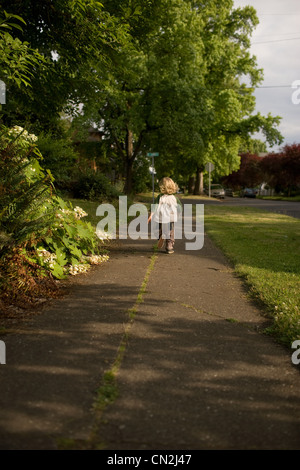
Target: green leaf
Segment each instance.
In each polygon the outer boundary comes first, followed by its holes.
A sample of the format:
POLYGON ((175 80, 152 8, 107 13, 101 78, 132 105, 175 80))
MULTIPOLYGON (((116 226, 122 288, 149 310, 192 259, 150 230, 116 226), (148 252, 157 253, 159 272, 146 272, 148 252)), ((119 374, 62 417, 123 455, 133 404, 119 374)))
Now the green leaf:
POLYGON ((83 255, 81 250, 76 247, 78 246, 73 245, 72 244, 69 248, 71 254, 73 255, 79 260, 81 259, 83 255))
POLYGON ((63 267, 64 266, 67 264, 67 260, 65 254, 62 249, 58 248, 55 252, 56 256, 56 261, 59 265, 63 267))
POLYGON ((63 267, 56 263, 51 270, 52 273, 55 278, 59 279, 63 279, 67 277, 65 274, 63 267))

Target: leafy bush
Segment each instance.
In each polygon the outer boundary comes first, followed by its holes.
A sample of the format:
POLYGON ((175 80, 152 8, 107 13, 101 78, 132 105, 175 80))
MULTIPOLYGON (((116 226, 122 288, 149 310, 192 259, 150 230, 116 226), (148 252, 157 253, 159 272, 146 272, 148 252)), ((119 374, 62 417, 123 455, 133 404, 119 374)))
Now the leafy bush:
POLYGON ((64 181, 68 181, 71 173, 78 158, 78 153, 75 151, 73 142, 65 136, 63 137, 57 138, 51 133, 41 133, 38 137, 38 143, 39 149, 43 157, 43 166, 49 169, 55 178, 56 184, 64 181))
POLYGON ((1 235, 0 250, 0 256, 12 248, 23 244, 30 245, 36 237, 38 231, 40 236, 46 234, 52 217, 51 211, 45 213, 44 206, 51 197, 53 190, 52 183, 53 179, 50 172, 45 172, 41 167, 39 161, 42 158, 35 144, 36 137, 28 133, 18 126, 10 130, 3 128, 0 134, 0 178, 1 182, 0 191, 0 231, 1 235))
POLYGON ((79 198, 91 200, 100 199, 105 199, 110 200, 119 197, 119 191, 114 187, 106 176, 101 173, 90 170, 84 173, 79 174, 75 180, 73 184, 73 194, 75 198, 79 198))
POLYGON ((133 193, 137 194, 139 193, 146 192, 152 188, 152 179, 151 175, 149 171, 149 167, 150 163, 148 158, 140 156, 135 161, 133 167, 133 179, 132 183, 133 187, 133 193))
POLYGON ((107 260, 107 255, 103 254, 101 248, 100 241, 97 237, 94 229, 90 222, 86 222, 81 219, 87 215, 78 205, 74 209, 71 202, 66 202, 58 197, 54 197, 51 206, 55 208, 55 219, 51 227, 49 236, 43 238, 42 242, 37 244, 37 251, 39 259, 39 263, 50 270, 56 278, 62 278, 67 274, 76 274, 82 272, 86 272, 91 264, 97 264, 107 260))
POLYGON ((0 135, 0 281, 1 298, 11 302, 33 299, 53 290, 53 279, 61 279, 68 275, 87 271, 91 264, 99 264, 107 259, 102 243, 98 238, 92 225, 81 219, 86 215, 80 207, 73 208, 72 204, 65 201, 56 195, 51 172, 42 168, 42 156, 36 145, 37 137, 17 126, 12 129, 2 127, 0 135))

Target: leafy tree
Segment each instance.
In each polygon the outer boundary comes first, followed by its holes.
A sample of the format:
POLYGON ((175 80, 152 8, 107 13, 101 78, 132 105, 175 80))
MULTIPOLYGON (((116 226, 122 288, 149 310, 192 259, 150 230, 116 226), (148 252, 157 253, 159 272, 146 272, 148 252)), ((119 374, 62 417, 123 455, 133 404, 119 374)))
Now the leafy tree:
MULTIPOLYGON (((262 78, 262 71, 257 68, 256 61, 249 53, 250 42, 249 37, 258 21, 253 7, 233 10, 233 1, 214 0, 200 3, 188 0, 130 1, 119 3, 113 0, 103 1, 105 9, 128 22, 131 42, 115 52, 112 66, 107 73, 104 88, 96 87, 90 96, 86 95, 84 113, 104 127, 109 145, 114 145, 124 163, 124 172, 126 180, 125 191, 131 193, 133 164, 140 154, 152 149, 160 152, 161 157, 157 163, 159 171, 178 172, 183 175, 196 171, 198 183, 206 162, 211 161, 215 162, 216 174, 228 174, 239 167, 238 151, 242 142, 246 142, 253 133, 262 130, 271 144, 279 141, 281 136, 275 128, 280 119, 270 116, 252 115, 255 107, 254 88, 262 78), (250 77, 251 87, 247 86, 241 82, 244 75, 250 77)), ((98 73, 103 79, 104 73, 97 66, 98 73)))
POLYGON ((80 103, 80 92, 89 86, 89 81, 93 81, 95 73, 93 66, 95 60, 104 68, 108 66, 111 54, 114 48, 118 47, 125 37, 126 26, 117 25, 115 20, 103 10, 101 3, 93 0, 2 0, 2 7, 14 15, 20 15, 25 23, 20 31, 14 33, 16 40, 26 41, 30 47, 38 50, 44 59, 44 63, 35 68, 31 80, 31 88, 21 93, 11 85, 10 94, 10 99, 5 108, 5 123, 11 125, 17 122, 33 128, 37 132, 44 130, 57 131, 57 122, 63 109, 67 108, 73 112, 74 106, 80 103))
POLYGON ((282 160, 283 156, 281 154, 271 153, 262 159, 261 164, 261 168, 263 176, 264 181, 269 184, 270 187, 275 188, 276 192, 280 192, 284 186, 284 178, 282 170, 282 160))
POLYGON ((280 141, 280 135, 275 128, 280 119, 253 113, 255 107, 254 88, 262 78, 262 73, 249 53, 250 42, 249 37, 258 20, 252 7, 233 10, 233 0, 200 2, 189 0, 126 0, 120 3, 115 0, 103 0, 103 6, 94 0, 24 0, 3 0, 4 5, 14 14, 22 14, 26 22, 24 37, 32 47, 38 47, 46 61, 44 68, 40 67, 34 78, 32 89, 22 96, 14 93, 15 98, 6 117, 24 119, 28 114, 35 126, 53 128, 53 120, 67 103, 72 114, 80 103, 84 106, 78 112, 78 122, 95 122, 104 132, 107 149, 113 147, 124 167, 125 191, 130 194, 132 187, 134 162, 149 150, 159 151, 161 171, 176 172, 184 177, 196 171, 198 183, 206 162, 213 161, 218 175, 228 174, 239 167, 238 148, 254 133, 261 129, 270 144, 280 141), (241 81, 244 75, 249 77, 252 86, 247 86, 241 81))
POLYGON ((239 150, 239 154, 246 153, 248 153, 258 155, 261 153, 267 153, 267 148, 266 143, 258 139, 249 139, 248 141, 241 146, 239 150))
POLYGON ((6 83, 14 83, 17 87, 30 85, 30 80, 32 77, 34 68, 43 58, 37 51, 30 48, 28 42, 23 42, 19 39, 12 36, 10 32, 17 30, 22 31, 21 25, 24 25, 24 20, 17 15, 6 13, 8 12, 0 10, 0 79, 6 83))
MULTIPOLYGON (((158 148, 162 155, 174 148, 186 148, 195 153, 201 144, 201 134, 199 128, 199 114, 209 116, 205 107, 201 85, 201 74, 199 74, 201 60, 200 22, 196 15, 184 1, 171 2, 164 0, 157 2, 134 2, 137 13, 128 19, 132 42, 116 54, 113 66, 108 73, 106 85, 101 91, 87 98, 85 110, 94 108, 91 115, 95 121, 98 114, 98 122, 103 124, 109 143, 115 146, 124 165, 126 182, 125 191, 130 194, 132 188, 132 171, 134 162, 138 156, 145 153, 152 148, 158 148)), ((105 7, 111 9, 117 14, 124 15, 124 2, 119 9, 114 1, 105 1, 105 7)), ((126 2, 128 10, 133 2, 126 2)))
POLYGON ((65 181, 69 181, 74 171, 74 168, 78 162, 79 156, 74 146, 74 143, 66 132, 63 137, 54 133, 49 133, 41 132, 38 137, 38 143, 39 149, 43 157, 42 163, 44 168, 46 168, 50 170, 56 182, 56 187, 65 181))
POLYGON ((262 159, 260 165, 266 182, 278 192, 285 190, 289 196, 294 188, 299 190, 300 180, 300 144, 285 145, 280 153, 272 153, 262 159))
POLYGON ((255 187, 263 182, 263 177, 261 169, 261 164, 262 158, 256 155, 250 154, 242 154, 240 167, 237 171, 233 172, 229 175, 222 178, 223 184, 234 189, 238 189, 242 187, 255 187))
POLYGON ((292 145, 287 145, 283 147, 283 151, 284 157, 282 162, 285 176, 286 185, 289 191, 293 187, 300 186, 300 144, 294 144, 292 145))
MULTIPOLYGON (((258 21, 254 8, 249 6, 244 8, 232 9, 234 3, 229 0, 222 2, 214 0, 206 3, 192 2, 193 6, 205 22, 203 41, 205 49, 205 87, 208 95, 207 104, 211 111, 210 119, 204 128, 203 137, 204 144, 195 164, 197 171, 197 180, 200 181, 199 174, 207 161, 212 161, 215 165, 215 174, 220 176, 238 169, 240 160, 238 155, 240 146, 249 141, 249 137, 260 129, 266 136, 267 141, 271 144, 281 141, 282 137, 276 129, 280 118, 269 115, 265 118, 259 114, 253 115, 255 104, 255 99, 253 95, 254 87, 262 80, 262 70, 258 69, 255 58, 250 56, 249 50, 251 34, 258 21), (244 76, 248 76, 251 86, 247 86, 243 82, 244 76)), ((202 189, 196 186, 194 192, 199 193, 202 189)))

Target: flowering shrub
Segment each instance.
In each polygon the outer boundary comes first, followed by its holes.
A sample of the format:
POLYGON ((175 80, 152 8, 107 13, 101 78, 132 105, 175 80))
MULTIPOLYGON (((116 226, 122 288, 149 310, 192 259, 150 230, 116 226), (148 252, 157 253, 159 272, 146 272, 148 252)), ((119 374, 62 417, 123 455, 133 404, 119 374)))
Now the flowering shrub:
POLYGON ((89 266, 85 264, 77 264, 79 265, 74 264, 76 265, 71 265, 70 267, 66 269, 69 274, 74 275, 87 272, 89 268, 89 266))
POLYGON ((88 215, 83 209, 77 206, 73 209, 72 204, 56 196, 51 199, 51 207, 55 209, 53 221, 48 236, 42 239, 38 248, 40 250, 47 250, 46 252, 52 253, 55 257, 51 258, 51 267, 47 258, 48 265, 53 275, 57 278, 62 278, 68 273, 73 275, 87 271, 91 264, 96 264, 94 260, 98 260, 97 264, 105 261, 109 258, 101 256, 102 244, 96 235, 94 227, 90 223, 83 220, 82 219, 88 215))
POLYGON ((88 215, 83 209, 77 206, 74 208, 75 216, 78 220, 79 219, 88 215))
POLYGON ((61 279, 67 276, 86 272, 91 265, 103 263, 109 258, 103 251, 103 244, 96 235, 94 227, 84 219, 88 214, 79 206, 73 207, 71 203, 65 201, 56 195, 51 172, 43 169, 41 165, 42 157, 37 146, 37 137, 17 125, 11 129, 2 127, 0 133, 0 285, 1 293, 11 300, 20 296, 26 291, 26 299, 30 298, 30 292, 35 296, 41 295, 39 288, 46 278, 51 279, 61 279))
POLYGON ((108 241, 112 239, 112 235, 108 232, 103 231, 98 229, 96 229, 96 234, 99 239, 103 242, 108 241))
POLYGON ((55 264, 56 255, 42 248, 38 248, 37 251, 37 256, 41 258, 41 264, 45 266, 48 266, 51 270, 54 266, 55 264))
POLYGON ((92 265, 97 265, 102 263, 106 261, 108 261, 109 257, 108 255, 91 255, 89 258, 89 263, 92 265))
POLYGON ((25 148, 32 143, 36 142, 39 139, 34 134, 30 134, 23 128, 19 126, 14 126, 13 128, 9 129, 7 133, 9 137, 10 136, 16 137, 23 136, 21 137, 23 138, 18 140, 18 145, 21 147, 25 147, 25 148))
POLYGON ((109 256, 107 255, 92 255, 85 258, 88 264, 78 264, 72 265, 64 269, 69 274, 74 275, 87 272, 89 269, 91 265, 99 265, 109 260, 109 256))

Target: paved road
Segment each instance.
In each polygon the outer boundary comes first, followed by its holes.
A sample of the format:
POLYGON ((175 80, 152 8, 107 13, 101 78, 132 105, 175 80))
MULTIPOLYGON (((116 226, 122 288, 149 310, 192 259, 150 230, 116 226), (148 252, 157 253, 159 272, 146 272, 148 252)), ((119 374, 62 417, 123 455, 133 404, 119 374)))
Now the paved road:
MULTIPOLYGON (((230 206, 244 206, 253 207, 286 215, 297 218, 300 218, 300 202, 277 201, 256 199, 257 198, 235 198, 225 197, 225 199, 223 200, 204 201, 204 205, 219 204, 230 206)), ((190 202, 196 203, 195 198, 190 202)), ((203 200, 198 200, 198 203, 203 202, 203 200)), ((188 203, 188 198, 184 200, 188 203)))

